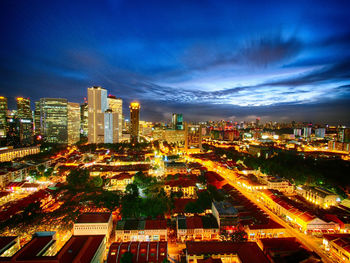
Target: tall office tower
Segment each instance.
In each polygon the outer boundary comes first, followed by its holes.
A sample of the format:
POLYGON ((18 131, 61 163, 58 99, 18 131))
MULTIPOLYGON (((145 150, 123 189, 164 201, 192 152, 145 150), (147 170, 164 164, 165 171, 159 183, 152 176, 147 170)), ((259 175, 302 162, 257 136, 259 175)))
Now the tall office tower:
POLYGON ((7 98, 2 96, 0 98, 0 138, 5 138, 6 136, 7 119, 6 118, 8 109, 7 98))
POLYGON ((40 112, 41 126, 40 130, 42 135, 44 136, 44 141, 52 143, 59 143, 66 144, 68 141, 68 114, 67 99, 53 98, 40 98, 40 112))
POLYGON ((119 133, 119 124, 118 113, 114 112, 110 109, 109 109, 105 111, 104 116, 104 122, 105 126, 104 133, 104 143, 116 143, 120 141, 118 141, 119 133))
POLYGON ((181 114, 173 113, 172 116, 172 129, 179 130, 183 130, 183 115, 181 114))
POLYGON ((88 89, 88 143, 104 143, 104 112, 108 109, 107 94, 107 90, 100 87, 95 86, 88 89))
POLYGON ((41 133, 41 121, 40 104, 41 106, 40 101, 36 101, 35 103, 34 118, 34 131, 35 135, 40 135, 41 133))
POLYGON ((80 126, 81 134, 85 137, 89 136, 88 135, 88 103, 86 102, 80 105, 80 116, 81 122, 80 126))
POLYGON ((68 144, 70 145, 74 144, 80 140, 80 123, 81 125, 80 116, 80 105, 81 104, 77 103, 68 102, 68 144))
MULTIPOLYGON (((108 98, 108 108, 113 112, 117 114, 118 122, 117 127, 118 125, 117 132, 117 142, 120 142, 122 139, 122 126, 123 128, 122 107, 123 103, 122 99, 118 98, 114 97, 116 96, 109 95, 108 98)), ((116 126, 116 123, 115 124, 116 126)))
POLYGON ((195 152, 202 151, 202 125, 190 125, 186 122, 184 123, 185 135, 185 151, 188 152, 195 152))
POLYGON ((130 139, 132 143, 134 143, 138 142, 139 138, 139 128, 140 110, 140 104, 137 102, 131 102, 130 107, 129 105, 130 111, 130 120, 131 124, 130 131, 130 139))
POLYGON ((17 112, 16 114, 19 121, 19 130, 20 144, 23 145, 29 145, 33 143, 33 123, 32 112, 30 106, 30 102, 29 98, 22 98, 20 97, 16 99, 17 103, 17 112))

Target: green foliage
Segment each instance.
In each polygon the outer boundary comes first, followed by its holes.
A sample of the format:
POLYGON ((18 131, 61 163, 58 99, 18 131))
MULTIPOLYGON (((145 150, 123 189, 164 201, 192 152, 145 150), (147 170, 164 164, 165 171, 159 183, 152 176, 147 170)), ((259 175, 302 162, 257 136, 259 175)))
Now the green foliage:
POLYGON ((92 186, 98 188, 102 187, 103 185, 103 179, 99 176, 95 176, 91 178, 90 181, 92 186))
POLYGON ((68 175, 66 178, 67 183, 69 188, 77 190, 80 189, 86 188, 88 185, 89 176, 89 172, 87 170, 83 169, 73 169, 68 175))

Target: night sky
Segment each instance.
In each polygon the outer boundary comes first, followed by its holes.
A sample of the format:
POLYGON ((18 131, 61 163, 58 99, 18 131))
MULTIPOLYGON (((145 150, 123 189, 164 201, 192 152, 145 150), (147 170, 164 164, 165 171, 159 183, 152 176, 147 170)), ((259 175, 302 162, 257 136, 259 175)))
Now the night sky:
POLYGON ((153 121, 170 119, 170 113, 175 112, 183 113, 185 120, 212 120, 217 119, 240 120, 253 120, 258 116, 265 120, 287 121, 291 120, 350 124, 350 1, 281 1, 225 1, 221 0, 177 1, 130 1, 48 0, 44 1, 28 0, 0 0, 0 95, 9 97, 10 106, 14 108, 14 98, 18 96, 30 97, 32 102, 42 97, 62 97, 74 102, 82 102, 87 95, 87 86, 100 85, 112 94, 122 98, 127 109, 127 104, 134 99, 141 102, 141 119, 153 121))

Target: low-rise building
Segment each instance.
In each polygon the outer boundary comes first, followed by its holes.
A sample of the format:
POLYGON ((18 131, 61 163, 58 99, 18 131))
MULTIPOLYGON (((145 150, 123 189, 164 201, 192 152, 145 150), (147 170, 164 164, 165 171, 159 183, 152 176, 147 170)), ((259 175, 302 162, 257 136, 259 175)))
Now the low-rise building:
POLYGON ((277 238, 286 237, 290 236, 287 233, 285 228, 276 222, 270 219, 266 224, 261 224, 247 225, 245 228, 248 238, 249 241, 256 241, 262 238, 277 238))
POLYGON ((237 224, 237 222, 238 210, 232 206, 233 205, 226 201, 217 202, 215 200, 212 204, 212 212, 218 223, 220 229, 224 229, 227 227, 231 227, 237 224))
POLYGON ((219 227, 215 217, 212 214, 204 216, 199 216, 197 215, 189 217, 178 217, 176 222, 177 230, 177 240, 183 242, 189 240, 201 241, 204 240, 217 240, 219 233, 219 227))
POLYGON ((134 175, 129 173, 124 173, 126 172, 118 174, 110 178, 110 187, 108 187, 112 190, 119 190, 124 192, 126 188, 127 185, 132 183, 134 179, 134 175))
POLYGON ((84 213, 80 215, 75 223, 74 222, 73 233, 75 235, 105 235, 107 240, 108 240, 112 231, 113 225, 112 217, 112 213, 108 213, 104 212, 105 213, 90 212, 92 213, 84 213))
POLYGON ((196 196, 196 190, 197 188, 196 181, 192 179, 179 179, 175 180, 170 180, 165 182, 164 187, 165 192, 169 195, 172 193, 170 192, 182 192, 184 198, 192 198, 196 196))
POLYGON ((36 232, 33 236, 30 242, 13 254, 14 245, 9 244, 10 247, 1 254, 0 258, 0 262, 7 262, 36 263, 40 262, 51 263, 84 262, 99 263, 103 263, 104 254, 106 247, 106 237, 103 235, 95 235, 73 236, 69 239, 59 251, 57 251, 57 247, 56 232, 36 232))
POLYGON ((268 263, 270 262, 259 247, 255 242, 243 242, 221 241, 216 241, 196 242, 190 241, 186 243, 186 262, 192 262, 194 263, 201 262, 200 260, 210 257, 215 260, 215 259, 219 259, 223 262, 234 263, 268 263))
POLYGON ((163 241, 158 242, 120 242, 112 243, 109 249, 107 260, 107 263, 117 263, 121 262, 121 259, 124 253, 128 252, 132 253, 133 257, 133 262, 144 263, 152 262, 155 263, 160 263, 165 261, 168 257, 168 251, 167 242, 163 241))
POLYGON ((117 222, 116 230, 115 235, 115 241, 118 242, 141 241, 167 241, 167 226, 165 220, 146 220, 129 219, 125 220, 121 220, 117 222))
POLYGON ((323 189, 319 187, 312 187, 304 185, 304 186, 298 186, 296 192, 303 197, 308 201, 324 208, 327 208, 338 204, 337 200, 338 196, 335 194, 325 189, 323 189))
POLYGON ((172 174, 176 174, 187 173, 187 167, 186 163, 182 162, 166 162, 164 163, 165 171, 166 175, 172 174))
POLYGON ((267 257, 271 262, 309 262, 320 263, 322 262, 320 258, 317 254, 310 251, 305 248, 297 241, 295 237, 285 237, 283 238, 266 238, 260 239, 257 243, 267 257))
POLYGON ((349 263, 350 261, 350 234, 326 234, 324 235, 323 236, 323 244, 325 249, 330 255, 335 262, 349 263))
POLYGON ((39 153, 40 151, 40 146, 31 146, 33 147, 15 148, 15 149, 12 147, 5 147, 0 149, 0 162, 4 162, 11 161, 16 158, 25 157, 23 156, 39 153))

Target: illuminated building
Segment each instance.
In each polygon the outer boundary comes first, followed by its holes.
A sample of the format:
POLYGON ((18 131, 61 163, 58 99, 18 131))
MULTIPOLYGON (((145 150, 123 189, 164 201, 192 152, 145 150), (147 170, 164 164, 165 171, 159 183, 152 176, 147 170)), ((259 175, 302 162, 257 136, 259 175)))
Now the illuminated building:
POLYGON ((107 95, 107 90, 100 87, 95 86, 88 89, 88 143, 104 143, 105 133, 105 112, 108 108, 107 95))
POLYGON ((73 144, 79 141, 80 139, 80 107, 79 103, 76 103, 68 102, 68 144, 73 144))
POLYGON ((337 200, 338 196, 335 194, 327 190, 317 187, 312 187, 304 185, 305 186, 301 186, 297 187, 296 192, 310 202, 322 207, 327 208, 338 204, 337 200))
POLYGON ((117 174, 110 178, 110 182, 111 186, 108 188, 111 190, 118 190, 123 192, 126 190, 126 186, 129 184, 133 183, 134 179, 134 175, 129 173, 124 172, 124 173, 117 174))
POLYGON ((183 128, 183 116, 182 114, 174 113, 172 115, 172 128, 175 130, 183 130, 184 126, 183 128))
POLYGON ((116 142, 120 142, 122 139, 122 130, 123 124, 122 111, 122 107, 123 103, 122 99, 118 98, 114 97, 116 96, 109 95, 107 101, 108 99, 108 108, 113 111, 112 112, 117 114, 117 120, 118 124, 116 125, 115 126, 117 130, 117 137, 116 142))
POLYGON ((0 96, 0 137, 6 137, 6 130, 7 122, 6 118, 8 109, 7 98, 2 96, 0 96))
POLYGON ((186 243, 186 262, 191 262, 195 263, 204 262, 218 262, 213 260, 220 260, 219 262, 230 263, 268 263, 270 262, 255 242, 236 242, 228 241, 224 242, 218 241, 210 241, 200 242, 190 241, 186 243), (203 261, 206 259, 212 259, 212 261, 203 261))
POLYGON ((304 127, 303 130, 303 137, 305 138, 309 138, 310 137, 312 132, 312 128, 310 127, 304 127))
POLYGON ((349 143, 350 141, 350 128, 339 128, 338 131, 338 141, 344 143, 349 143))
POLYGON ((23 145, 29 145, 33 143, 33 123, 32 112, 30 106, 30 102, 29 98, 22 98, 20 97, 16 99, 17 103, 17 115, 19 127, 19 134, 20 144, 23 145))
POLYGON ((41 117, 40 108, 41 106, 40 101, 36 101, 38 102, 35 102, 34 119, 34 131, 35 135, 40 135, 41 133, 41 117))
POLYGON ((185 131, 183 130, 167 130, 157 127, 152 130, 152 136, 153 140, 159 140, 166 141, 169 143, 184 144, 185 140, 185 131))
POLYGON ((68 140, 68 104, 67 99, 55 98, 40 98, 40 112, 41 126, 40 131, 43 136, 45 141, 51 143, 59 143, 66 144, 68 140))
POLYGON ((202 125, 189 125, 186 121, 184 125, 185 129, 185 151, 188 152, 195 152, 202 151, 202 125))
POLYGON ((38 146, 32 146, 34 147, 17 148, 13 149, 13 147, 8 147, 0 148, 0 162, 6 162, 11 161, 16 158, 25 157, 23 156, 35 154, 40 152, 40 147, 38 146))
POLYGON ((316 129, 315 130, 315 137, 320 138, 324 138, 325 136, 325 130, 327 129, 323 128, 318 128, 316 129))
POLYGON ((105 235, 108 241, 113 227, 112 213, 105 212, 101 213, 95 212, 96 213, 92 212, 90 213, 84 213, 80 215, 75 223, 74 222, 73 233, 75 235, 105 235))
MULTIPOLYGON (((64 244, 62 248, 59 246, 60 240, 56 236, 56 232, 36 232, 32 237, 32 239, 21 248, 19 244, 18 245, 14 242, 9 243, 6 247, 2 247, 0 259, 1 262, 5 262, 38 263, 38 262, 53 263, 82 262, 103 262, 106 246, 106 237, 103 235, 95 235, 73 236, 64 244)), ((1 240, 1 245, 4 245, 4 240, 1 240)))
POLYGON ((296 128, 292 130, 294 131, 293 132, 295 136, 296 137, 301 137, 302 133, 302 129, 296 128))
POLYGON ((129 107, 130 109, 130 120, 131 124, 130 131, 131 138, 130 138, 132 143, 135 143, 139 141, 139 128, 140 110, 140 104, 137 102, 132 102, 129 107))
POLYGON ((167 227, 166 220, 151 220, 149 219, 147 220, 127 219, 125 220, 121 220, 117 222, 115 234, 115 241, 121 242, 136 241, 167 241, 167 227))
POLYGON ((335 260, 337 262, 349 263, 350 261, 350 234, 324 234, 323 237, 323 243, 325 250, 329 253, 331 258, 335 260))
POLYGON ((80 114, 81 124, 80 126, 81 134, 86 137, 88 136, 88 105, 86 101, 85 103, 81 104, 80 107, 80 114))
POLYGON ((205 240, 217 240, 219 233, 219 227, 215 217, 211 214, 203 216, 196 215, 189 217, 182 217, 178 216, 176 221, 177 233, 177 237, 178 241, 185 242, 183 241, 190 240, 200 241, 205 240))
POLYGON ((159 263, 168 262, 167 257, 168 259, 168 246, 167 248, 168 243, 164 241, 158 242, 128 242, 112 243, 110 247, 106 263, 113 263, 120 262, 123 257, 124 253, 129 252, 134 255, 134 262, 148 262, 159 263))
POLYGON ((118 130, 119 125, 118 118, 118 113, 114 112, 110 109, 107 109, 104 114, 104 143, 115 143, 119 142, 118 138, 119 134, 119 128, 118 130))

